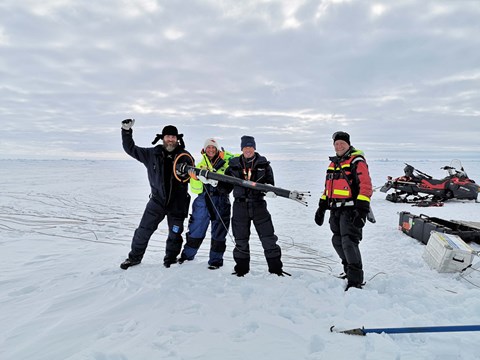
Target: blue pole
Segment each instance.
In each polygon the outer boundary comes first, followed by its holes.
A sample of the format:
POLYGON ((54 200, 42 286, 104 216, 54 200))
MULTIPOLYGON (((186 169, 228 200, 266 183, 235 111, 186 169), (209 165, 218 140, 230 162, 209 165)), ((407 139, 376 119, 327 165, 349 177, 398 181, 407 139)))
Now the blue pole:
POLYGON ((390 328, 381 328, 361 329, 366 333, 411 333, 434 332, 455 332, 476 331, 480 331, 480 325, 458 325, 456 326, 439 326, 417 327, 390 328))
MULTIPOLYGON (((455 326, 438 326, 416 327, 410 327, 388 328, 360 328, 342 331, 339 332, 354 335, 365 335, 368 333, 384 333, 388 334, 411 333, 440 332, 457 332, 476 331, 480 331, 480 325, 457 325, 455 326)), ((332 327, 331 330, 332 332, 334 327, 332 327)))

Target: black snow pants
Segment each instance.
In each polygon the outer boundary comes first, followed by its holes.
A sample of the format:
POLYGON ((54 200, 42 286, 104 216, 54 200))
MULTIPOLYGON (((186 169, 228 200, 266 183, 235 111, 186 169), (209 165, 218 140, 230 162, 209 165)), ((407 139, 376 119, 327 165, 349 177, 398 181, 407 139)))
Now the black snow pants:
POLYGON ((184 218, 166 211, 164 207, 156 200, 151 198, 147 204, 138 228, 135 230, 129 255, 129 259, 142 260, 152 234, 157 230, 158 226, 166 216, 167 220, 169 231, 166 243, 164 262, 170 263, 174 263, 181 250, 183 240, 182 235, 184 228, 184 218))
POLYGON ((233 256, 236 263, 235 271, 245 274, 249 272, 250 254, 250 249, 249 244, 251 221, 253 223, 260 239, 268 266, 270 272, 277 273, 282 271, 281 250, 277 243, 278 239, 274 232, 271 216, 267 209, 267 204, 265 200, 235 199, 233 206, 232 229, 236 245, 233 251, 233 256))
POLYGON ((345 209, 341 209, 331 210, 330 218, 329 222, 331 230, 333 234, 332 239, 332 243, 343 264, 345 272, 347 276, 348 284, 353 285, 358 285, 363 283, 364 277, 362 261, 359 246, 359 244, 362 239, 362 229, 353 225, 353 219, 355 215, 354 210, 349 208, 345 209))

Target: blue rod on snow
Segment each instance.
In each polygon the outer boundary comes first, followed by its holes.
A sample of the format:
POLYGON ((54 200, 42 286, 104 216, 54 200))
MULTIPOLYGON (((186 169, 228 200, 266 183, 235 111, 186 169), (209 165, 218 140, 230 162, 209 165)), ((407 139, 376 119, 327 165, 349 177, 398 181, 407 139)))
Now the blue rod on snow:
POLYGON ((205 178, 228 183, 265 192, 265 193, 272 192, 278 196, 294 200, 306 206, 308 205, 306 200, 306 196, 310 196, 310 191, 305 191, 289 190, 273 186, 268 184, 264 184, 251 181, 245 180, 222 174, 220 174, 204 169, 194 168, 196 167, 183 163, 179 163, 175 168, 176 171, 182 174, 187 174, 189 170, 193 170, 197 176, 204 176, 205 178))
POLYGON ((332 326, 330 329, 331 332, 345 333, 351 335, 359 335, 364 336, 368 333, 384 333, 389 334, 412 333, 441 332, 457 332, 476 331, 480 331, 480 325, 455 325, 453 326, 437 326, 415 327, 408 327, 386 328, 359 328, 341 331, 334 329, 336 327, 332 326))

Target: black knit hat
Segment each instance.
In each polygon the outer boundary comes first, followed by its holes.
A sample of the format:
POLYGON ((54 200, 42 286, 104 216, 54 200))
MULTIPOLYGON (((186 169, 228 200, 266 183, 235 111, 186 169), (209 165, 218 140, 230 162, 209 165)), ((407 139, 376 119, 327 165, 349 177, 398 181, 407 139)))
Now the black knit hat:
POLYGON ((336 131, 332 136, 333 142, 336 143, 334 142, 338 140, 342 140, 344 141, 349 145, 351 145, 350 140, 350 136, 348 133, 341 131, 336 131))
POLYGON ((256 145, 254 137, 245 135, 241 137, 241 150, 245 147, 253 147, 256 151, 256 145))

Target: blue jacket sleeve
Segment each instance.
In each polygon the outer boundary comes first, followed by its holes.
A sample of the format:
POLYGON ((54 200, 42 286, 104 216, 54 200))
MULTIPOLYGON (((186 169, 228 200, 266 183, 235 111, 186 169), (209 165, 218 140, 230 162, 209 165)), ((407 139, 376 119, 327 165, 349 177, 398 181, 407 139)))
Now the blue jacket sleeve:
POLYGON ((122 143, 124 151, 129 155, 139 161, 145 164, 148 162, 148 158, 150 153, 148 148, 144 148, 136 146, 133 137, 133 133, 132 129, 128 130, 122 130, 122 143))

